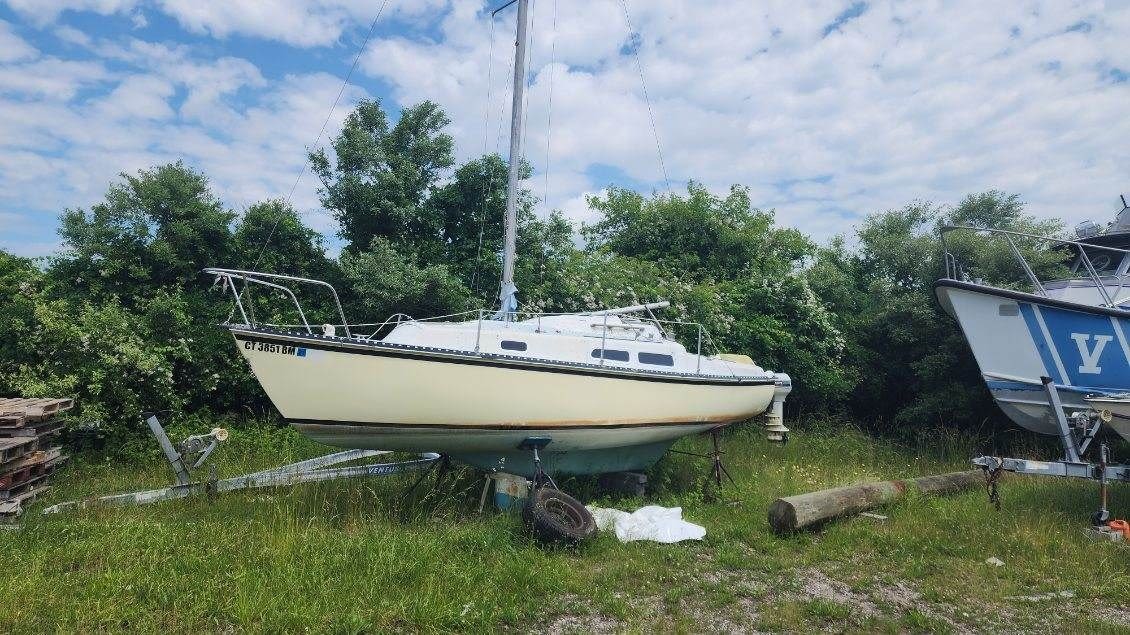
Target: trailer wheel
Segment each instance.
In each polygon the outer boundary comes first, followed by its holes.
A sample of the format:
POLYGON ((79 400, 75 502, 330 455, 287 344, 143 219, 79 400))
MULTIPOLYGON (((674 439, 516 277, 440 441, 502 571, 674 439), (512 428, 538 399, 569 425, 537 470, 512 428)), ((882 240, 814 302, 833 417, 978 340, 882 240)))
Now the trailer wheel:
POLYGON ((540 487, 531 492, 526 506, 523 511, 523 517, 531 528, 535 537, 542 542, 552 544, 557 543, 576 544, 592 537, 596 531, 596 522, 591 513, 583 504, 568 494, 551 487, 540 487))

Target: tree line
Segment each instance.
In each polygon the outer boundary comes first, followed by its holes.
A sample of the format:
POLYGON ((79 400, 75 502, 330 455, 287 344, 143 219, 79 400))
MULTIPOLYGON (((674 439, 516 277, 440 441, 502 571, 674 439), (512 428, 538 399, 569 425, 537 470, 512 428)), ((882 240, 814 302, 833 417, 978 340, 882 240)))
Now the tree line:
MULTIPOLYGON (((393 121, 376 100, 358 103, 329 147, 308 156, 323 207, 336 219, 343 246, 338 257, 328 257, 323 239, 284 200, 263 200, 236 214, 213 192, 206 175, 179 162, 122 175, 90 209, 66 209, 60 217, 61 250, 37 262, 0 252, 0 395, 78 397, 75 422, 97 422, 111 439, 123 443, 140 429, 137 414, 144 410, 268 416, 273 409, 220 324, 231 318, 231 296, 217 291, 201 270, 205 266, 248 268, 328 280, 338 288, 350 321, 379 322, 396 311, 419 317, 494 307, 500 272, 507 165, 494 153, 456 165, 447 115, 431 101, 406 109, 393 121)), ((614 186, 587 200, 596 220, 575 228, 557 212, 537 218, 531 192, 520 193, 516 279, 522 311, 573 312, 668 298, 672 304, 660 318, 703 323, 719 350, 749 354, 763 367, 789 373, 795 381, 789 412, 844 414, 876 432, 899 435, 925 424, 968 428, 1006 423, 989 398, 961 334, 933 297, 932 284, 944 272, 938 229, 943 223, 1011 228, 1043 234, 1062 233, 1062 223, 1027 216, 1019 197, 994 191, 972 194, 952 208, 919 201, 866 216, 854 234, 820 245, 799 230, 778 225, 773 211, 754 208, 747 189, 738 184, 717 195, 692 180, 683 192, 645 194, 614 186)), ((951 240, 979 277, 1011 285, 1019 273, 1008 252, 979 240, 951 240)), ((295 321, 285 304, 259 293, 248 302, 261 321, 295 321)), ((1031 252, 1042 272, 1062 267, 1063 253, 1031 252)), ((311 297, 312 321, 337 321, 329 306, 311 297)))

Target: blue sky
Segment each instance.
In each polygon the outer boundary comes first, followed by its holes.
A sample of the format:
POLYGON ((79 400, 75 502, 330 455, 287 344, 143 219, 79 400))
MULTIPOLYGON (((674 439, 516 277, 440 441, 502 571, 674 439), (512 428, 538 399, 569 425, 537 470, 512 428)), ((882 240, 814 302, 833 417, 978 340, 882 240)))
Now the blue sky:
MULTIPOLYGON (((674 188, 693 178, 722 193, 734 183, 748 186, 756 205, 777 210, 778 220, 822 239, 851 230, 865 214, 922 199, 953 204, 967 193, 996 188, 1019 194, 1037 216, 1107 220, 1120 193, 1130 191, 1130 11, 1128 2, 812 2, 626 2, 634 33, 630 32, 619 0, 534 1, 525 154, 536 170, 527 186, 543 199, 542 210, 560 209, 577 222, 592 218, 583 198, 614 182, 647 191, 666 188, 634 55, 640 56, 667 173, 674 188)), ((255 201, 288 193, 381 0, 0 0, 0 248, 33 257, 57 250, 57 217, 64 208, 91 206, 119 174, 179 159, 206 172, 223 201, 237 212, 255 201)), ((493 42, 484 3, 390 0, 329 129, 333 134, 353 101, 378 96, 392 109, 432 98, 449 112, 459 160, 505 148, 513 10, 499 16, 493 42)), ((293 199, 310 224, 332 238, 334 222, 317 204, 316 182, 306 175, 293 199)))

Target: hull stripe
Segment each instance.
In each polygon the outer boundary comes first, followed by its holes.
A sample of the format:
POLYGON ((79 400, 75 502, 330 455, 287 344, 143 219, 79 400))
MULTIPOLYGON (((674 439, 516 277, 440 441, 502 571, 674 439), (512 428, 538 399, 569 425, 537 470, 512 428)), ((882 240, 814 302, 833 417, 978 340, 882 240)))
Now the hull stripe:
POLYGON ((1130 346, 1128 343, 1121 325, 1119 319, 1113 317, 1109 318, 1113 326, 1114 332, 1118 340, 1126 360, 1130 360, 1130 346))
POLYGON ((1061 379, 1061 383, 1067 386, 1071 385, 1069 376, 1063 364, 1047 326, 1042 313, 1038 305, 1032 305, 1038 323, 1042 334, 1053 359, 1057 370, 1061 379))

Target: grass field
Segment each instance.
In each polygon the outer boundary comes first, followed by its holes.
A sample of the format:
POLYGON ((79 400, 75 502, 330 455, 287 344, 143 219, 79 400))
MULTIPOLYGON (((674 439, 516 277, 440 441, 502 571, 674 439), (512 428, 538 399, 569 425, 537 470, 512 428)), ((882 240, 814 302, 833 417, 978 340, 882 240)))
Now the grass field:
MULTIPOLYGON (((888 444, 846 429, 796 433, 787 447, 769 445, 754 426, 726 437, 727 464, 738 483, 722 489, 719 501, 702 486, 708 466, 685 455, 668 458, 651 474, 657 488, 647 501, 603 498, 597 503, 631 509, 650 502, 683 507, 684 517, 708 527, 704 542, 673 545, 621 544, 607 534, 578 550, 551 550, 532 542, 514 515, 475 512, 480 482, 469 470, 437 489, 403 501, 399 493, 412 481, 412 475, 241 493, 115 510, 97 510, 44 517, 31 511, 20 528, 0 533, 0 632, 87 631, 452 631, 749 631, 1126 632, 1130 627, 1130 546, 1091 542, 1082 533, 1096 500, 1094 484, 1016 477, 1003 481, 1003 511, 993 511, 981 490, 943 499, 912 498, 886 508, 887 521, 858 517, 830 524, 819 531, 780 539, 768 531, 765 508, 777 496, 866 480, 916 476, 964 468, 972 448, 943 436, 932 438, 930 454, 888 444), (1002 559, 1004 567, 985 564, 991 555, 1002 559)), ((168 468, 156 454, 132 467, 78 460, 59 475, 47 502, 168 484, 168 468)), ((326 452, 289 431, 255 428, 236 432, 217 455, 221 477, 326 452)), ((1116 515, 1130 515, 1130 487, 1113 488, 1112 508, 1116 515)), ((592 498, 590 483, 573 481, 562 488, 592 498)), ((681 441, 681 449, 705 450, 706 439, 681 441)))

